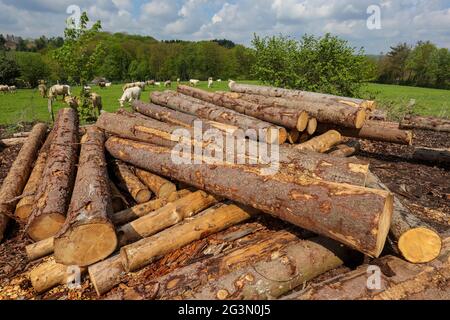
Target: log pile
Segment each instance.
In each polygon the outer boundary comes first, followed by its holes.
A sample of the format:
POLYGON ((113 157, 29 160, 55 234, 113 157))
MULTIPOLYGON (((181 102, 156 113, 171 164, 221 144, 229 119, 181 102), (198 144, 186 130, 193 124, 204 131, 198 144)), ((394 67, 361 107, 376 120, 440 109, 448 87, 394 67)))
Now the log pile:
MULTIPOLYGON (((102 113, 95 125, 86 127, 80 140, 77 114, 71 109, 61 109, 50 135, 45 125, 37 125, 26 139, 18 158, 0 191, 0 231, 2 236, 9 218, 14 218, 23 224, 28 235, 34 242, 25 248, 29 261, 44 260, 30 271, 29 278, 35 291, 40 293, 73 280, 73 270, 78 270, 78 275, 89 279, 100 297, 121 283, 124 276, 135 273, 186 246, 220 235, 228 230, 266 219, 278 220, 289 230, 269 230, 264 236, 252 238, 237 248, 219 251, 153 280, 159 288, 154 297, 161 299, 278 299, 318 276, 347 264, 356 255, 385 260, 389 263, 427 263, 441 258, 447 251, 447 242, 429 226, 416 219, 369 169, 369 163, 353 157, 361 149, 358 140, 346 141, 344 137, 353 137, 411 145, 412 134, 387 121, 366 120, 375 107, 373 101, 258 86, 242 85, 230 82, 231 93, 212 93, 180 85, 178 91, 152 92, 151 103, 136 101, 132 104, 135 114, 120 109, 117 113, 102 113), (382 256, 386 248, 398 253, 398 257, 382 256), (258 135, 248 134, 253 129, 258 135)), ((320 288, 310 287, 290 295, 290 299, 318 298, 330 295, 324 283, 320 288)), ((351 281, 361 281, 359 269, 340 278, 345 290, 351 281)), ((246 232, 232 239, 247 238, 246 232)), ((397 282, 385 287, 392 291, 397 282)), ((443 159, 442 152, 435 156, 443 159)))

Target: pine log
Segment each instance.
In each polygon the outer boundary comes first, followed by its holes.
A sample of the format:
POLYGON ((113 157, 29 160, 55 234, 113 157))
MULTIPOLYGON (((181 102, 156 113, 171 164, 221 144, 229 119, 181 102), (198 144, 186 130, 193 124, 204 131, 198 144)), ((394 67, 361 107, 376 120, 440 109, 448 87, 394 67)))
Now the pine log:
POLYGON ((112 162, 112 166, 114 173, 116 177, 119 181, 119 187, 124 190, 128 192, 138 204, 141 204, 149 201, 152 195, 150 190, 137 178, 127 164, 116 160, 112 162))
MULTIPOLYGON (((74 266, 68 266, 61 264, 55 262, 54 258, 52 258, 47 261, 42 263, 30 271, 29 276, 33 288, 37 293, 41 293, 47 291, 52 288, 61 285, 66 284, 73 281, 74 272, 78 269, 74 266)), ((87 269, 85 268, 79 268, 80 276, 86 273, 87 269)))
POLYGON ((53 131, 51 131, 46 140, 40 151, 30 176, 22 194, 24 196, 17 204, 15 212, 15 216, 22 222, 26 223, 28 219, 31 214, 34 204, 34 199, 38 188, 42 178, 51 144, 53 137, 53 131))
POLYGON ((161 177, 147 171, 137 168, 135 171, 137 177, 155 194, 157 198, 166 199, 173 194, 176 190, 176 185, 169 181, 161 177))
POLYGON ((343 136, 359 138, 376 141, 386 142, 407 145, 412 145, 413 135, 412 131, 407 131, 396 128, 391 126, 390 123, 385 124, 383 121, 367 121, 364 125, 360 130, 329 125, 322 123, 319 124, 317 130, 320 134, 331 130, 336 130, 340 132, 343 136))
POLYGON ((27 137, 22 137, 20 138, 9 138, 0 140, 1 144, 5 147, 9 147, 13 146, 20 145, 24 144, 27 140, 27 137))
MULTIPOLYGON (((405 259, 413 263, 424 263, 432 261, 438 256, 441 249, 441 241, 439 235, 428 225, 412 214, 409 209, 405 207, 397 197, 394 197, 392 219, 390 233, 394 240, 394 246, 397 242, 398 249, 405 259)), ((388 187, 374 174, 370 172, 367 182, 368 187, 389 191, 388 187)))
POLYGON ((237 126, 242 129, 247 136, 254 139, 257 138, 262 142, 282 144, 286 141, 286 131, 284 128, 276 126, 270 123, 262 121, 252 117, 247 116, 231 110, 198 100, 195 102, 184 98, 184 95, 168 92, 153 92, 151 95, 152 102, 183 112, 198 116, 198 117, 230 125, 237 126))
POLYGON ((322 100, 336 103, 343 103, 349 106, 358 107, 373 110, 375 109, 376 105, 375 101, 344 97, 334 95, 304 91, 279 88, 255 85, 239 84, 233 81, 229 83, 230 91, 241 93, 261 95, 271 97, 278 97, 308 101, 318 101, 322 100))
POLYGON ((37 156, 46 134, 47 129, 47 125, 40 123, 34 126, 31 134, 28 138, 18 154, 0 188, 0 243, 3 239, 4 235, 9 219, 13 216, 16 205, 19 200, 13 200, 20 196, 26 185, 29 177, 31 173, 33 164, 37 156))
POLYGON ((218 92, 213 93, 188 86, 181 85, 176 88, 178 92, 191 97, 229 109, 233 110, 240 113, 290 129, 295 129, 302 131, 306 129, 309 117, 307 112, 296 109, 292 109, 276 107, 265 107, 254 103, 239 99, 239 97, 232 93, 218 92))
POLYGON ((27 257, 29 261, 33 261, 49 255, 53 253, 54 249, 54 237, 50 237, 52 238, 45 239, 26 246, 25 250, 26 248, 27 257))
POLYGON ((403 118, 400 124, 400 128, 405 129, 416 129, 436 131, 446 132, 450 132, 450 119, 433 117, 425 117, 408 115, 403 118))
POLYGON ((232 204, 214 207, 195 217, 171 228, 165 230, 151 237, 143 239, 137 242, 121 248, 120 254, 122 263, 126 271, 135 271, 153 262, 168 253, 192 242, 223 230, 251 218, 253 211, 245 208, 232 204))
POLYGON ((219 199, 202 191, 198 191, 193 193, 189 194, 182 198, 168 204, 156 210, 118 228, 117 232, 119 240, 119 246, 123 246, 137 241, 143 238, 151 236, 186 219, 194 216, 198 213, 218 203, 219 199))
POLYGON ((351 128, 361 128, 366 120, 366 111, 362 108, 356 108, 340 102, 332 102, 324 100, 310 101, 293 99, 269 97, 260 95, 254 95, 235 93, 235 97, 244 100, 266 107, 295 109, 307 112, 309 116, 317 119, 317 121, 329 124, 333 124, 351 128))
POLYGON ((41 183, 37 191, 35 198, 36 205, 33 210, 26 228, 28 234, 33 240, 38 241, 53 237, 60 229, 65 221, 68 206, 71 196, 76 173, 76 167, 78 155, 79 142, 78 133, 78 116, 75 110, 68 108, 59 110, 54 129, 54 137, 51 144, 41 183))
POLYGON ((270 259, 263 260, 239 269, 208 283, 195 293, 193 299, 208 300, 255 300, 276 299, 295 288, 328 271, 341 266, 349 255, 350 251, 338 243, 325 238, 317 238, 309 240, 300 240, 289 244, 272 254, 270 259))
POLYGON ((308 122, 308 123, 306 131, 309 135, 313 135, 316 132, 318 123, 316 118, 310 118, 308 122))
POLYGON ((124 268, 119 254, 118 254, 103 261, 93 265, 88 268, 89 278, 94 287, 96 291, 98 296, 100 296, 108 292, 121 282, 121 277, 127 273, 124 268))
POLYGON ((110 186, 113 212, 118 212, 122 210, 127 207, 128 207, 128 202, 124 196, 117 187, 111 180, 110 182, 110 186))
POLYGON ((54 238, 54 250, 55 262, 67 265, 75 265, 83 267, 90 265, 104 259, 114 252, 117 246, 117 239, 114 227, 109 218, 112 213, 111 194, 104 150, 105 136, 102 130, 94 126, 87 128, 86 133, 81 140, 81 148, 79 165, 72 197, 65 224, 54 238))
MULTIPOLYGON (((292 147, 282 145, 274 156, 279 159, 280 171, 300 178, 305 175, 312 176, 319 179, 362 186, 364 187, 369 165, 368 162, 355 159, 351 159, 337 158, 312 152, 298 150, 292 147)), ((133 140, 164 146, 172 148, 181 143, 187 143, 191 147, 196 144, 204 145, 203 141, 190 140, 183 136, 172 135, 173 132, 181 127, 165 124, 155 120, 149 121, 135 117, 131 117, 107 113, 102 113, 97 124, 105 130, 115 135, 133 140), (137 134, 138 129, 144 131, 152 131, 154 135, 142 136, 137 134), (159 138, 154 139, 155 135, 159 138)), ((222 138, 225 142, 223 155, 225 160, 229 159, 226 152, 232 152, 231 159, 238 159, 247 158, 247 164, 250 157, 255 158, 254 152, 250 152, 250 146, 256 143, 250 140, 239 140, 238 136, 230 140, 233 144, 230 149, 227 143, 229 135, 222 138), (243 148, 245 155, 242 155, 240 149, 235 147, 235 143, 243 148)), ((187 128, 184 128, 191 137, 196 137, 195 131, 187 128)), ((212 144, 209 140, 206 145, 211 148, 212 144)))
POLYGON ((301 179, 284 174, 264 175, 260 168, 229 163, 223 163, 179 164, 173 164, 171 149, 117 138, 110 138, 106 144, 107 150, 115 157, 139 167, 183 182, 212 193, 266 212, 296 225, 342 242, 370 256, 378 256, 383 248, 390 224, 393 198, 390 192, 331 182, 305 177, 301 179))
POLYGON ((337 157, 350 157, 354 155, 360 151, 360 142, 356 140, 352 140, 345 144, 338 145, 328 153, 329 155, 337 157))
POLYGON ((412 156, 413 160, 434 163, 450 164, 450 148, 444 148, 440 149, 432 148, 416 147, 412 156))
POLYGON ((321 153, 323 153, 329 150, 336 145, 342 142, 342 137, 340 133, 334 130, 331 130, 321 135, 316 137, 315 137, 303 143, 296 146, 295 148, 301 150, 306 150, 321 153))

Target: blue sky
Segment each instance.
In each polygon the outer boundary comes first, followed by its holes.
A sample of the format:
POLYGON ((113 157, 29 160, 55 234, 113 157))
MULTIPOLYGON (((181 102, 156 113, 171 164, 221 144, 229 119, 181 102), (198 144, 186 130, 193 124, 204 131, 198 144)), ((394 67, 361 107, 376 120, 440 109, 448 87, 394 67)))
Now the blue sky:
POLYGON ((400 42, 414 43, 420 40, 430 40, 442 47, 450 48, 450 0, 264 0, 139 0, 135 1, 129 0, 0 0, 0 33, 16 34, 25 37, 36 37, 43 34, 52 36, 62 35, 65 20, 68 16, 66 10, 69 5, 76 5, 88 13, 92 20, 101 19, 104 30, 114 32, 126 32, 153 36, 158 39, 173 39, 196 40, 219 38, 226 38, 249 46, 254 33, 261 35, 273 35, 281 33, 297 38, 306 33, 320 35, 329 32, 341 36, 357 47, 364 47, 368 53, 386 52, 390 46, 400 42), (369 15, 366 8, 374 4, 380 9, 381 29, 368 29, 366 23, 369 15))

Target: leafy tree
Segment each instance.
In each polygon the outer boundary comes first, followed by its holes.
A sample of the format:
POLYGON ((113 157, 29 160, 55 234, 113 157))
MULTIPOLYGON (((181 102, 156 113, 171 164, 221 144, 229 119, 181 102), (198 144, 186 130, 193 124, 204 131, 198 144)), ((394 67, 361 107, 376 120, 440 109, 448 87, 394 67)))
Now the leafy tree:
POLYGON ((390 52, 380 61, 380 69, 379 80, 383 82, 401 84, 409 82, 411 74, 407 66, 407 61, 409 56, 411 52, 411 48, 407 43, 402 43, 390 48, 390 52))
POLYGON ((14 60, 9 58, 3 53, 4 54, 0 54, 0 84, 2 84, 11 85, 15 83, 16 78, 20 76, 20 70, 17 64, 14 60))
POLYGON ((422 86, 431 86, 436 83, 436 79, 438 68, 437 56, 438 52, 437 47, 433 44, 428 41, 426 42, 419 42, 416 46, 412 51, 408 57, 407 64, 408 69, 410 69, 412 73, 412 77, 415 85, 422 86))
POLYGON ((46 79, 50 75, 50 71, 48 65, 44 61, 41 55, 37 53, 24 53, 16 53, 16 60, 20 70, 22 80, 31 85, 31 87, 37 87, 39 79, 46 79))
POLYGON ((349 46, 345 40, 327 34, 323 37, 317 37, 306 35, 299 42, 284 36, 265 38, 254 37, 253 43, 256 59, 253 70, 256 77, 260 80, 272 85, 290 88, 349 96, 356 96, 360 95, 363 82, 369 79, 369 69, 362 49, 358 50, 349 46))
POLYGON ((101 29, 101 24, 99 20, 90 28, 87 26, 89 19, 85 11, 83 12, 80 19, 80 24, 78 28, 75 21, 71 20, 65 30, 65 38, 63 46, 54 51, 54 57, 64 69, 70 82, 77 83, 84 86, 94 75, 94 71, 100 58, 104 56, 104 47, 100 44, 95 44, 92 40, 98 33, 101 29))
POLYGON ((437 64, 436 73, 436 81, 435 86, 439 88, 443 88, 448 89, 450 88, 450 51, 446 48, 442 48, 440 49, 439 49, 436 55, 437 64))
POLYGON ((6 40, 3 35, 3 34, 0 34, 0 50, 3 50, 4 48, 5 42, 6 44, 6 40))

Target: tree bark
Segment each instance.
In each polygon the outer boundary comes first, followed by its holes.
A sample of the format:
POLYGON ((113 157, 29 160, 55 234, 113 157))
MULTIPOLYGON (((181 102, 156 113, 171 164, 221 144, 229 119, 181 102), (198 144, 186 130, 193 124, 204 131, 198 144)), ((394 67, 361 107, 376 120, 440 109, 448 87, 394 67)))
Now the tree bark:
POLYGON ((173 202, 169 203, 163 207, 152 212, 118 228, 117 232, 119 240, 119 245, 122 246, 135 242, 143 238, 151 236, 186 219, 194 216, 198 213, 216 204, 219 200, 218 198, 207 194, 202 191, 197 191, 173 202))
POLYGON ((4 235, 9 219, 13 216, 17 201, 11 201, 21 195, 26 185, 32 169, 33 163, 36 159, 40 147, 45 137, 47 129, 47 125, 41 123, 34 126, 31 135, 27 139, 25 143, 22 147, 16 159, 10 169, 0 188, 0 243, 3 239, 4 235))
MULTIPOLYGON (((29 275, 31 283, 33 287, 36 292, 41 293, 59 285, 67 284, 68 282, 72 281, 74 274, 77 270, 77 267, 72 266, 68 266, 61 264, 55 262, 54 258, 47 261, 42 263, 30 271, 29 275)), ((85 268, 79 268, 80 276, 85 273, 86 273, 87 269, 85 268)))
POLYGON ((290 243, 278 250, 277 254, 273 254, 270 259, 263 260, 232 272, 214 281, 209 282, 194 294, 193 299, 208 300, 264 300, 276 299, 295 288, 316 277, 343 264, 350 251, 337 243, 325 238, 317 238, 309 240, 301 240, 290 243))
POLYGON ((266 212, 296 225, 342 242, 371 256, 378 256, 383 248, 389 228, 392 210, 392 196, 389 192, 349 185, 336 183, 305 177, 299 179, 282 173, 273 175, 265 175, 260 168, 229 163, 175 164, 172 160, 172 153, 170 149, 118 138, 110 138, 106 144, 108 151, 115 157, 155 173, 164 175, 212 193, 266 212))
POLYGON ((67 208, 71 197, 76 171, 76 167, 78 155, 78 115, 73 109, 68 108, 59 110, 57 120, 54 129, 54 137, 51 144, 41 183, 36 194, 35 199, 36 206, 34 207, 26 229, 28 234, 33 240, 38 241, 52 237, 60 230, 65 221, 67 208))
POLYGON ((26 246, 26 250, 27 256, 29 261, 33 261, 49 255, 53 253, 54 251, 54 237, 50 237, 52 238, 45 239, 26 246))
POLYGON ((210 103, 206 103, 197 99, 197 102, 184 98, 185 96, 180 94, 168 92, 153 92, 151 95, 152 102, 183 112, 198 116, 198 117, 241 128, 248 137, 272 144, 283 144, 286 140, 286 136, 287 134, 285 129, 263 121, 239 113, 210 103))
POLYGON ((336 130, 340 132, 343 136, 360 138, 369 140, 393 143, 407 145, 412 145, 413 135, 411 131, 400 130, 400 129, 391 126, 390 123, 385 124, 381 121, 366 121, 365 125, 359 130, 341 127, 326 125, 328 124, 319 123, 317 131, 321 133, 331 130, 336 130))
POLYGON ((426 162, 435 163, 450 164, 450 148, 444 149, 437 149, 431 148, 417 147, 414 151, 412 158, 417 161, 422 161, 426 162))
POLYGON ((301 150, 306 150, 314 152, 323 153, 329 150, 336 145, 342 142, 342 137, 340 133, 334 130, 331 130, 321 135, 316 137, 315 137, 303 143, 296 146, 295 148, 301 150))
POLYGON ((410 116, 405 116, 403 120, 401 121, 400 126, 401 129, 416 129, 436 131, 446 132, 450 132, 450 119, 432 117, 410 116))
POLYGON ((151 237, 143 239, 137 242, 122 248, 120 252, 121 260, 126 271, 135 271, 153 262, 168 253, 184 246, 196 240, 202 239, 209 235, 216 233, 251 218, 253 210, 242 208, 233 204, 231 205, 224 205, 212 208, 193 218, 171 228, 165 230, 151 237))
POLYGON ((263 86, 242 84, 238 84, 234 81, 229 84, 229 86, 232 92, 261 95, 271 97, 277 97, 302 100, 307 101, 316 101, 320 100, 337 103, 342 103, 349 106, 358 107, 371 110, 375 109, 376 105, 375 101, 364 100, 360 99, 344 97, 327 94, 294 90, 263 86))
POLYGON ((81 148, 79 165, 72 197, 65 224, 55 237, 54 244, 54 254, 56 262, 68 265, 87 266, 104 259, 114 252, 117 246, 117 239, 114 227, 109 218, 112 213, 111 193, 104 150, 105 136, 102 130, 95 127, 89 127, 81 140, 81 148))
POLYGON ((136 168, 135 172, 137 177, 155 194, 157 198, 166 199, 173 194, 176 190, 176 185, 169 181, 161 177, 147 171, 140 169, 136 168))
POLYGON ((342 144, 338 145, 334 148, 328 154, 335 157, 350 157, 354 155, 360 151, 360 142, 355 140, 353 140, 345 144, 342 144))
POLYGON ((242 114, 275 124, 290 129, 295 129, 302 131, 306 129, 309 117, 307 112, 296 109, 283 108, 271 106, 267 107, 243 100, 239 99, 239 96, 234 96, 237 94, 220 92, 213 93, 188 86, 181 85, 177 87, 177 91, 182 94, 229 109, 233 110, 242 114))
MULTIPOLYGON (((355 159, 351 159, 337 158, 312 152, 298 150, 289 146, 283 145, 279 147, 279 152, 273 155, 279 158, 280 171, 300 178, 305 175, 314 177, 325 180, 362 186, 364 187, 369 165, 368 162, 355 159)), ((192 129, 186 128, 189 137, 172 135, 172 132, 181 127, 173 126, 156 121, 148 121, 122 115, 103 113, 99 119, 102 128, 113 134, 117 135, 121 137, 172 148, 181 143, 187 143, 191 147, 196 144, 210 148, 214 144, 209 140, 199 142, 193 139, 197 136, 192 129), (137 132, 137 127, 141 130, 151 131, 161 138, 155 139, 151 136, 141 136, 130 132, 137 132), (160 128, 160 131, 154 128, 160 128)), ((250 146, 257 143, 250 140, 240 140, 237 136, 230 140, 233 144, 230 148, 227 143, 229 136, 225 135, 221 138, 225 141, 224 146, 217 146, 223 150, 224 160, 228 159, 227 154, 232 151, 231 158, 236 159, 245 158, 246 163, 250 163, 248 158, 254 158, 258 156, 251 152, 250 146), (242 147, 244 151, 235 148, 235 144, 242 147)), ((259 144, 256 148, 261 147, 259 144)), ((270 152, 268 154, 270 158, 270 152)))
POLYGON ((332 102, 325 100, 310 101, 294 99, 270 97, 259 95, 252 95, 239 93, 235 93, 235 97, 266 107, 295 109, 307 112, 310 117, 316 118, 318 122, 337 125, 352 128, 361 128, 366 120, 366 113, 365 109, 351 106, 337 102, 332 102))
POLYGON ((124 190, 128 191, 129 193, 138 204, 141 204, 149 201, 152 195, 150 190, 136 177, 128 166, 128 165, 120 161, 115 160, 112 163, 113 170, 116 177, 119 181, 119 187, 124 190))
POLYGON ((4 148, 5 147, 9 147, 17 145, 21 145, 25 143, 27 141, 27 137, 22 137, 20 138, 12 138, 4 139, 0 140, 0 141, 4 148))
POLYGON ((27 183, 23 191, 22 195, 25 195, 18 203, 16 207, 15 214, 18 219, 22 222, 26 223, 28 219, 31 214, 34 204, 34 199, 38 188, 41 182, 42 177, 45 167, 48 156, 48 154, 53 137, 53 131, 48 135, 44 144, 39 152, 39 154, 27 183))

